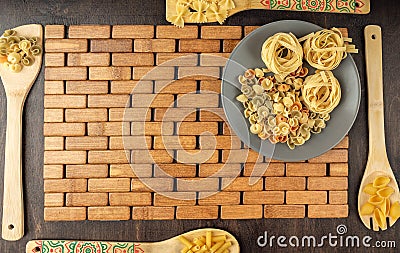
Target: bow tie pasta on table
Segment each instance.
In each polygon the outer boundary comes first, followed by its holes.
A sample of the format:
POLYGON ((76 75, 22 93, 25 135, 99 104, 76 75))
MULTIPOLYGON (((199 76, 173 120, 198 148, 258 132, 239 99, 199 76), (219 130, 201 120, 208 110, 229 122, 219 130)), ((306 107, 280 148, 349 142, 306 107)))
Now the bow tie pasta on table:
POLYGON ((340 84, 331 71, 338 66, 348 53, 358 53, 354 45, 346 45, 347 42, 351 42, 351 38, 344 38, 338 29, 332 28, 309 34, 299 40, 291 33, 277 33, 267 39, 262 46, 261 57, 267 68, 248 69, 243 75, 240 75, 238 79, 241 85, 241 94, 236 98, 244 105, 244 115, 250 123, 250 132, 257 135, 263 140, 267 139, 272 143, 286 143, 291 150, 310 139, 312 134, 318 134, 326 127, 326 123, 330 118, 330 114, 339 104, 341 97, 341 89, 340 84), (303 56, 310 65, 316 68, 315 73, 311 75, 308 68, 303 66, 303 56), (299 43, 304 41, 303 46, 299 43))

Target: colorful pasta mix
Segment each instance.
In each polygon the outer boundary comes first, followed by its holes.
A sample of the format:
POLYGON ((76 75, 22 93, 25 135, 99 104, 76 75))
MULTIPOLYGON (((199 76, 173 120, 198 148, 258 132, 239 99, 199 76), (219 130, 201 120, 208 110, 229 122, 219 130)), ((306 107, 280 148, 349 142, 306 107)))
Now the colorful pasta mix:
POLYGON ((18 36, 14 30, 6 30, 0 38, 0 63, 6 68, 13 72, 17 73, 21 71, 24 66, 31 66, 35 60, 35 56, 42 54, 42 48, 38 44, 38 38, 35 37, 31 38, 27 38, 22 36, 18 36))

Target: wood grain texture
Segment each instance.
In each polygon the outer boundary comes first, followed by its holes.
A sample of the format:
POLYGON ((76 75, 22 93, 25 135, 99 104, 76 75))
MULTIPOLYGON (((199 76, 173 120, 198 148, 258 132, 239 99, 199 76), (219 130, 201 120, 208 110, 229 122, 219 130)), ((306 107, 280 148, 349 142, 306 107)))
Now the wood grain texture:
MULTIPOLYGON (((356 212, 356 194, 367 156, 366 92, 362 88, 362 98, 360 110, 353 129, 349 132, 349 163, 335 163, 335 171, 341 171, 339 176, 349 176, 349 218, 329 219, 274 219, 209 221, 203 220, 174 220, 174 207, 151 208, 147 207, 135 207, 133 213, 142 215, 138 219, 169 219, 169 221, 159 221, 145 222, 137 220, 117 222, 95 221, 89 223, 73 218, 74 222, 43 222, 43 176, 39 168, 43 162, 44 141, 43 136, 43 70, 27 99, 24 117, 26 123, 24 133, 24 192, 26 197, 26 236, 16 244, 0 240, 0 252, 24 252, 26 240, 41 238, 76 238, 115 241, 156 241, 166 239, 186 231, 200 227, 213 226, 226 229, 240 239, 243 253, 261 251, 255 241, 266 230, 273 235, 298 235, 311 234, 322 235, 328 232, 334 232, 338 224, 345 224, 354 233, 365 231, 356 212)), ((398 87, 392 84, 397 82, 399 69, 396 45, 400 43, 397 33, 400 24, 398 2, 390 0, 383 5, 376 2, 371 2, 371 12, 368 16, 323 15, 315 13, 276 12, 250 11, 236 14, 226 21, 226 25, 235 25, 258 26, 280 19, 299 19, 315 23, 323 27, 342 26, 346 25, 355 44, 361 49, 363 44, 363 29, 366 24, 378 23, 382 26, 385 45, 383 52, 383 60, 385 65, 384 78, 386 121, 386 141, 389 159, 392 164, 399 164, 398 127, 400 115, 395 105, 398 101, 398 87)), ((15 26, 20 23, 38 22, 44 24, 100 24, 168 24, 165 20, 165 6, 157 2, 117 1, 102 0, 98 1, 71 1, 67 2, 49 1, 24 2, 17 6, 9 0, 4 0, 4 5, 8 6, 7 11, 0 15, 1 24, 6 28, 15 26), (20 8, 24 8, 27 15, 20 16, 20 8)), ((365 84, 365 65, 361 50, 360 55, 352 56, 358 67, 362 85, 365 84)), ((374 233, 373 237, 377 240, 392 240, 398 237, 396 227, 383 233, 374 233)), ((0 107, 2 111, 0 125, 4 129, 5 125, 5 108, 4 91, 0 88, 0 107)), ((62 167, 56 166, 49 170, 50 166, 46 166, 44 171, 46 175, 62 176, 62 167)), ((132 173, 132 169, 120 170, 118 165, 111 165, 116 174, 132 173)), ((325 252, 342 252, 343 249, 324 246, 320 251, 325 252)), ((275 243, 271 250, 291 253, 291 249, 281 249, 275 243)), ((376 252, 376 249, 362 248, 361 252, 376 252)), ((81 219, 87 219, 84 208, 78 208, 83 215, 81 219)), ((0 166, 4 166, 4 160, 0 157, 0 166)), ((55 213, 59 219, 65 213, 55 213)), ((386 249, 386 252, 396 252, 395 249, 386 249)), ((4 140, 4 131, 0 135, 0 140, 4 140)), ((0 146, 0 152, 4 153, 4 146, 0 146)), ((46 210, 46 218, 50 212, 46 210)), ((330 173, 333 172, 331 163, 330 173)), ((398 168, 393 169, 398 173, 398 168)))

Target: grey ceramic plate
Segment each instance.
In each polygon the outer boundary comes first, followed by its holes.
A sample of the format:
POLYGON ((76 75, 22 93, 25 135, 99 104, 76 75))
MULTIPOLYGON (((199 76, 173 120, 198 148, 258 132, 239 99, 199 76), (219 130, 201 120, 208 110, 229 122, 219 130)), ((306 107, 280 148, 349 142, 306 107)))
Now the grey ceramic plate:
MULTIPOLYGON (((275 145, 271 144, 268 140, 262 141, 258 136, 254 135, 249 132, 249 123, 243 114, 243 105, 235 99, 240 93, 240 84, 237 79, 246 69, 265 66, 260 56, 261 48, 264 41, 269 37, 278 32, 291 32, 299 38, 309 33, 322 29, 321 27, 311 23, 297 20, 284 20, 264 25, 257 29, 243 39, 233 51, 226 65, 223 73, 222 90, 222 104, 229 123, 232 129, 245 144, 264 156, 279 160, 288 161, 296 161, 307 160, 322 154, 329 150, 338 144, 346 135, 355 121, 359 108, 361 93, 360 79, 356 65, 350 55, 342 61, 339 67, 333 71, 335 76, 340 81, 342 92, 342 97, 340 103, 331 114, 331 118, 327 123, 326 128, 319 134, 314 134, 304 145, 296 147, 294 150, 290 150, 286 144, 279 143, 275 145)), ((310 69, 310 73, 314 73, 314 69, 310 69)))

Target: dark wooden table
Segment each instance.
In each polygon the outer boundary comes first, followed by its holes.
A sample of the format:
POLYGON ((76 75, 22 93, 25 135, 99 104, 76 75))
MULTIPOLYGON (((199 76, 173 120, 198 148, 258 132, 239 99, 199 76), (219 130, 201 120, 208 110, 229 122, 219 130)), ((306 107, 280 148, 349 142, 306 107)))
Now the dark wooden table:
MULTIPOLYGON (((42 178, 43 154, 43 69, 26 102, 24 117, 23 142, 24 168, 25 220, 25 235, 22 240, 15 242, 0 241, 0 253, 23 252, 27 240, 42 238, 130 241, 154 241, 163 240, 189 230, 202 227, 215 227, 225 229, 231 232, 238 238, 243 252, 266 252, 278 250, 275 240, 274 247, 259 248, 256 242, 258 237, 267 231, 269 236, 274 235, 296 236, 311 235, 318 237, 331 233, 336 234, 337 225, 344 224, 349 231, 344 235, 372 236, 372 243, 377 240, 395 240, 400 249, 400 223, 385 232, 375 233, 368 231, 359 220, 356 207, 358 189, 367 158, 368 147, 366 86, 363 31, 364 27, 369 24, 377 24, 382 26, 383 36, 384 92, 385 97, 386 141, 389 159, 395 174, 399 175, 400 151, 399 138, 400 116, 400 64, 398 63, 400 55, 400 2, 395 0, 379 1, 372 1, 370 15, 329 14, 271 11, 254 10, 237 14, 227 20, 226 25, 260 25, 281 19, 297 19, 312 22, 324 27, 348 27, 350 36, 354 39, 354 44, 362 50, 354 57, 360 73, 362 88, 362 97, 360 110, 356 121, 350 133, 350 155, 349 198, 350 216, 345 219, 275 219, 247 220, 135 221, 113 222, 43 222, 43 182, 42 178)), ((166 24, 165 16, 165 2, 160 0, 137 1, 131 0, 42 0, 20 1, 2 0, 0 6, 0 31, 27 23, 56 24, 166 24)), ((368 249, 364 248, 329 247, 326 241, 324 248, 288 248, 279 250, 283 252, 295 252, 299 251, 310 252, 378 252, 378 247, 368 249)), ((0 169, 4 166, 4 152, 6 117, 6 102, 4 90, 0 84, 0 169)), ((398 249, 385 249, 385 252, 398 252, 398 249)), ((3 170, 0 170, 0 182, 3 177, 3 170)), ((0 197, 3 193, 3 188, 1 184, 0 197)))

